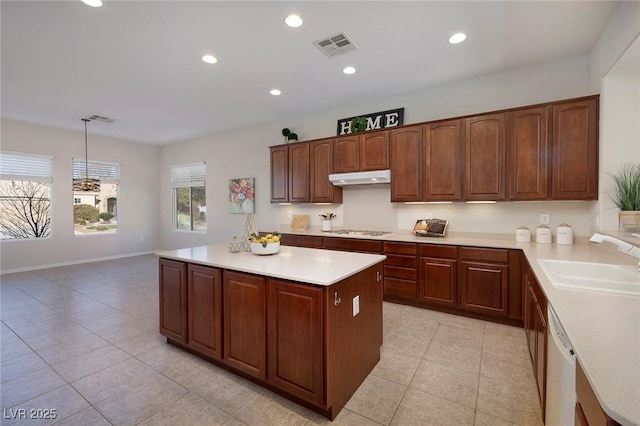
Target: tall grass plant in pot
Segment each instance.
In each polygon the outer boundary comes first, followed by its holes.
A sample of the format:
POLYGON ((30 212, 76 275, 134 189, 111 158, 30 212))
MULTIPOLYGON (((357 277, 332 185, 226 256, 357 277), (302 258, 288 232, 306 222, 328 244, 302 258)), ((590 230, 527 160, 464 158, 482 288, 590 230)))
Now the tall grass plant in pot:
POLYGON ((619 216, 619 227, 627 229, 636 230, 640 229, 640 164, 628 163, 624 163, 617 173, 611 175, 613 182, 611 194, 611 198, 615 205, 620 209, 619 216))

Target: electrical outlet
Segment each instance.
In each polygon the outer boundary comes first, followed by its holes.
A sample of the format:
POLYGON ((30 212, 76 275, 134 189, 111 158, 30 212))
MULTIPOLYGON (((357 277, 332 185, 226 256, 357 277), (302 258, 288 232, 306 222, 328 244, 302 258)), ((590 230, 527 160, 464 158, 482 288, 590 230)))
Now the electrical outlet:
POLYGON ((287 212, 287 216, 288 218, 292 218, 293 214, 294 213, 290 210, 288 211, 287 212))
POLYGON ((545 225, 549 225, 550 223, 550 215, 545 213, 541 213, 539 218, 540 224, 545 225))
POLYGON ((425 219, 433 219, 433 215, 432 212, 426 212, 425 215, 425 219))
POLYGON ((353 317, 357 316, 359 313, 359 295, 356 295, 353 299, 353 317))

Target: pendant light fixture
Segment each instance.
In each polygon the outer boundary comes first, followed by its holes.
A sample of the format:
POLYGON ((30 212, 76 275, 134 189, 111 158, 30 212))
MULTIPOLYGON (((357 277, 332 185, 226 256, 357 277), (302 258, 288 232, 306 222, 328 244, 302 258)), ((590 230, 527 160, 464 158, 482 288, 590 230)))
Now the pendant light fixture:
POLYGON ((101 188, 100 180, 96 178, 90 178, 88 168, 88 155, 87 132, 87 124, 90 120, 86 118, 81 119, 84 123, 85 147, 85 178, 77 178, 73 179, 73 188, 74 192, 100 192, 101 188))

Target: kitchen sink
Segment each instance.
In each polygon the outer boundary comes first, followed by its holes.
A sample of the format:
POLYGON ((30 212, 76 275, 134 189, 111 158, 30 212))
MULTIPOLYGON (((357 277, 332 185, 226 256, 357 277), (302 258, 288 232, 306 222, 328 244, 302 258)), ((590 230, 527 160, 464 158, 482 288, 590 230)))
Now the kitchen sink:
POLYGON ((583 262, 549 259, 539 259, 538 262, 551 282, 556 287, 598 291, 640 296, 640 274, 637 267, 624 265, 583 262))

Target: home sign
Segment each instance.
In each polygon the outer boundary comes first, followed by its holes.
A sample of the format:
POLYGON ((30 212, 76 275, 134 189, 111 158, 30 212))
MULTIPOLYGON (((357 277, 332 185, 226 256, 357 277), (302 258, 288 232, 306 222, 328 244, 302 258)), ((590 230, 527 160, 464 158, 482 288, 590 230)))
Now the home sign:
POLYGON ((366 119, 367 125, 365 131, 376 130, 378 129, 395 127, 403 125, 404 117, 404 108, 400 108, 391 110, 367 114, 337 120, 337 135, 339 136, 349 134, 351 133, 351 121, 357 117, 362 117, 366 119))

